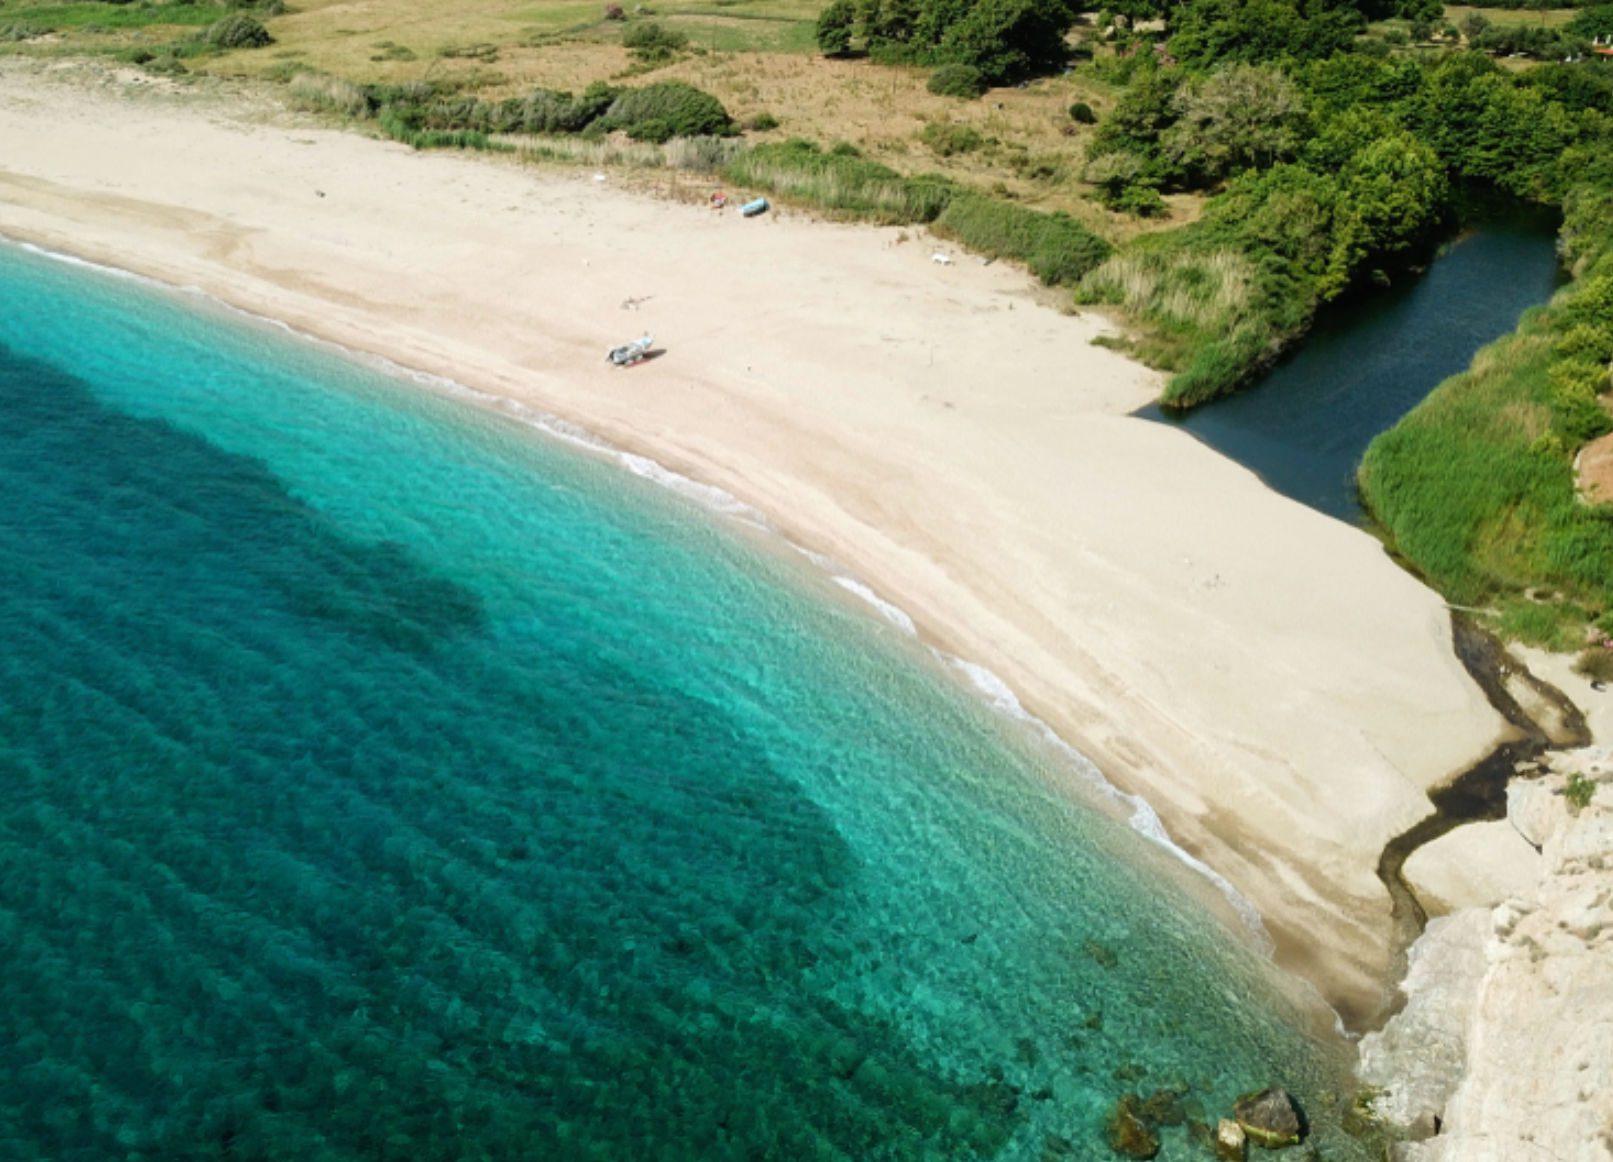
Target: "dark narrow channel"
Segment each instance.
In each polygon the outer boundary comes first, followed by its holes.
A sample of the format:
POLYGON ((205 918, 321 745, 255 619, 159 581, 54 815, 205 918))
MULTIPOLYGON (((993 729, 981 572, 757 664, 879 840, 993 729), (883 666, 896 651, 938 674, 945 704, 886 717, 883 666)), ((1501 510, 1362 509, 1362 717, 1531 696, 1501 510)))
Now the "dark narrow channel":
POLYGON ((1511 207, 1487 211, 1470 229, 1444 246, 1423 274, 1405 276, 1392 287, 1329 308, 1297 351, 1255 384, 1238 393, 1184 413, 1152 405, 1137 412, 1139 416, 1181 426, 1198 439, 1256 472, 1275 490, 1337 518, 1358 525, 1366 522, 1355 487, 1355 470, 1372 438, 1391 427, 1444 379, 1468 367, 1477 349, 1512 330, 1526 308, 1545 302, 1564 279, 1555 251, 1556 213, 1543 208, 1511 207))

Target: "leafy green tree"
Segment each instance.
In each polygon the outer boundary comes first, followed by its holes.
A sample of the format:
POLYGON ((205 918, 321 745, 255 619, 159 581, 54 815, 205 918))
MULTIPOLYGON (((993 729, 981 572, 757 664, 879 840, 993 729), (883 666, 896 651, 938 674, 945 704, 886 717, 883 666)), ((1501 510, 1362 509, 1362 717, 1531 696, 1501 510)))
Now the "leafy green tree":
POLYGON ((1206 223, 1238 238, 1241 249, 1264 256, 1279 258, 1308 277, 1305 282, 1314 283, 1325 270, 1332 245, 1333 220, 1340 194, 1335 176, 1298 164, 1279 164, 1265 171, 1251 171, 1230 181, 1226 193, 1212 201, 1207 211, 1206 223))
POLYGON ((1145 162, 1133 152, 1118 150, 1096 155, 1089 160, 1082 174, 1084 180, 1098 187, 1100 200, 1111 209, 1118 209, 1125 194, 1140 182, 1145 169, 1145 162))
POLYGON ((1604 44, 1613 43, 1613 4, 1603 3, 1581 9, 1567 27, 1570 34, 1587 39, 1601 39, 1604 44))
POLYGON ((1445 56, 1428 73, 1427 83, 1407 106, 1408 128, 1437 152, 1449 169, 1467 178, 1486 181, 1518 197, 1548 199, 1559 195, 1569 175, 1562 166, 1564 151, 1579 135, 1579 126, 1562 105, 1537 89, 1519 86, 1491 60, 1473 52, 1445 56))
POLYGON ((842 56, 850 51, 857 14, 852 0, 835 0, 820 13, 816 25, 816 42, 820 50, 827 56, 842 56))
POLYGON ((1340 192, 1335 219, 1333 248, 1319 289, 1323 299, 1336 296, 1358 277, 1368 260, 1378 261, 1404 253, 1427 235, 1444 214, 1449 192, 1444 166, 1435 151, 1408 132, 1400 131, 1371 141, 1344 166, 1339 178, 1340 192))
POLYGON ((1350 46, 1361 23, 1360 12, 1353 8, 1309 4, 1303 9, 1284 0, 1191 0, 1180 7, 1170 24, 1170 51, 1183 65, 1204 69, 1226 62, 1258 63, 1286 58, 1297 61, 1323 59, 1350 46))
POLYGON ((884 59, 908 55, 921 14, 921 6, 918 0, 871 0, 863 18, 870 50, 884 59))
POLYGON ((1376 60, 1357 52, 1337 54, 1324 60, 1310 62, 1295 74, 1313 110, 1319 114, 1362 108, 1393 105, 1408 98, 1418 90, 1423 80, 1422 68, 1414 59, 1376 60))
POLYGON ((1560 63, 1548 63, 1529 70, 1518 77, 1518 83, 1523 86, 1538 89, 1567 108, 1579 111, 1594 110, 1604 115, 1613 116, 1613 70, 1605 68, 1588 68, 1560 63))
POLYGON ((1175 165, 1209 184, 1245 168, 1267 167, 1277 161, 1292 157, 1308 132, 1308 119, 1302 93, 1282 70, 1270 65, 1232 64, 1188 83, 1175 95, 1175 124, 1160 136, 1160 145, 1166 157, 1175 165))
POLYGON ((688 36, 682 32, 666 28, 654 21, 632 23, 624 33, 621 42, 637 60, 643 63, 662 63, 670 60, 688 44, 688 36))
POLYGON ((990 84, 1005 84, 1058 69, 1068 58, 1068 48, 1064 39, 1077 14, 1075 8, 1065 0, 975 0, 967 15, 946 32, 940 48, 945 58, 977 67, 990 84))
POLYGON ((1481 12, 1475 11, 1467 14, 1462 20, 1462 31, 1469 41, 1474 41, 1480 38, 1491 26, 1491 21, 1481 12))
POLYGON ((931 52, 942 43, 950 30, 968 16, 973 0, 923 0, 912 34, 913 42, 931 52))
POLYGON ((1441 0, 1402 0, 1398 6, 1396 14, 1412 23, 1425 22, 1432 25, 1444 18, 1444 6, 1441 0))
POLYGON ((1390 111, 1380 106, 1361 104, 1326 118, 1303 148, 1302 159, 1308 166, 1321 172, 1336 174, 1375 141, 1399 132, 1404 128, 1390 111))
POLYGON ((1154 186, 1168 185, 1179 173, 1161 150, 1161 136, 1174 124, 1176 117, 1175 97, 1181 77, 1174 71, 1153 70, 1139 75, 1122 94, 1115 107, 1099 126, 1087 152, 1094 161, 1107 154, 1126 154, 1136 159, 1138 169, 1126 180, 1142 180, 1154 186))
POLYGON ((982 95, 988 86, 980 70, 971 65, 954 63, 941 66, 932 73, 927 83, 928 91, 938 95, 957 97, 965 99, 973 99, 982 95))

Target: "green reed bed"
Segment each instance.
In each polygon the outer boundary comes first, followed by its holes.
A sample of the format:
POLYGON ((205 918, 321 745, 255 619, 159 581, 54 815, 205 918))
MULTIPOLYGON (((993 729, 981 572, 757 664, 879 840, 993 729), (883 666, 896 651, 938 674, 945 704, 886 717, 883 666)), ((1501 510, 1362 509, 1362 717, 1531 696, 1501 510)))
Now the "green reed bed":
POLYGON ((924 223, 934 221, 946 207, 956 188, 937 177, 906 178, 888 167, 861 157, 853 147, 842 145, 827 151, 810 142, 797 139, 786 142, 757 146, 733 158, 724 171, 732 183, 758 189, 820 209, 891 224, 924 223))
POLYGON ((954 240, 978 253, 1023 262, 1045 285, 1071 285, 1110 256, 1108 244, 1070 216, 1060 213, 1046 213, 977 195, 968 194, 953 197, 933 225, 934 233, 954 240))
POLYGON ((1184 231, 1147 240, 1107 259, 1082 278, 1076 300, 1118 306, 1138 326, 1135 336, 1123 342, 1124 348, 1146 363, 1175 373, 1162 393, 1161 403, 1186 408, 1233 390, 1257 368, 1269 363, 1306 328, 1314 307, 1314 294, 1305 294, 1280 258, 1258 263, 1236 245, 1204 231, 1184 231))
POLYGON ((1449 380, 1368 449, 1359 476, 1364 501, 1398 551, 1452 602, 1495 608, 1503 631, 1519 638, 1562 648, 1581 643, 1587 620, 1613 631, 1613 505, 1588 503, 1577 492, 1573 460, 1581 446, 1613 428, 1606 405, 1613 348, 1613 261, 1602 252, 1606 232, 1585 219, 1604 215, 1610 199, 1590 193, 1570 202, 1567 253, 1582 258, 1582 276, 1545 307, 1527 314, 1517 332, 1482 350, 1468 371, 1449 380))

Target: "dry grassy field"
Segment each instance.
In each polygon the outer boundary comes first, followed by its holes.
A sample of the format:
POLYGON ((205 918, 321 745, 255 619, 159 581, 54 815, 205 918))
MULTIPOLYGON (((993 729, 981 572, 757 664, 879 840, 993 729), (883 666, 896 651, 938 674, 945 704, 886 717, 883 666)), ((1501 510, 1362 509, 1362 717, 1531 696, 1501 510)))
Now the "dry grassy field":
POLYGON ((1541 10, 1484 8, 1468 6, 1446 6, 1445 19, 1458 25, 1471 14, 1479 13, 1493 25, 1503 27, 1526 25, 1533 26, 1560 27, 1569 23, 1577 13, 1574 8, 1541 10))
POLYGON ((631 83, 667 79, 684 80, 716 95, 742 124, 766 114, 777 127, 746 134, 753 142, 802 137, 828 144, 844 141, 904 174, 937 172, 1037 207, 1068 210, 1112 236, 1137 230, 1137 224, 1097 207, 1079 176, 1092 128, 1072 121, 1068 107, 1079 99, 1101 114, 1115 100, 1110 88, 1080 69, 1023 87, 994 91, 976 102, 931 95, 926 89, 927 70, 823 58, 813 43, 818 0, 685 0, 628 7, 628 22, 606 20, 603 4, 561 0, 474 0, 452 12, 426 12, 408 0, 311 0, 269 24, 279 43, 266 51, 237 53, 212 64, 214 69, 261 75, 294 63, 359 81, 457 79, 486 96, 512 96, 539 86, 577 91, 596 80, 631 83), (657 68, 637 64, 620 43, 624 28, 650 19, 689 38, 688 48, 657 68), (949 125, 974 132, 948 134, 949 125))
MULTIPOLYGON (((1093 127, 1070 118, 1071 103, 1085 102, 1101 117, 1117 97, 1089 62, 1021 87, 994 90, 974 101, 935 96, 926 90, 927 71, 852 59, 826 59, 815 49, 814 24, 823 0, 659 0, 652 4, 623 3, 625 20, 609 20, 604 0, 461 0, 451 5, 405 0, 294 0, 288 11, 265 19, 275 44, 188 61, 191 70, 244 78, 284 79, 297 70, 311 70, 359 83, 448 82, 485 99, 521 95, 537 86, 578 92, 594 81, 634 84, 670 79, 684 80, 717 96, 757 143, 801 136, 828 146, 842 141, 905 175, 934 173, 1034 208, 1066 211, 1114 242, 1144 231, 1176 227, 1197 217, 1202 199, 1192 195, 1167 196, 1168 215, 1146 221, 1104 210, 1080 177, 1093 127), (651 21, 687 37, 686 47, 656 65, 636 61, 622 43, 624 31, 651 21)), ((177 0, 140 0, 123 6, 85 0, 0 0, 0 43, 8 26, 33 21, 57 30, 49 39, 12 45, 13 51, 119 51, 141 46, 156 48, 223 14, 215 5, 177 0)), ((1494 23, 1567 22, 1573 12, 1482 10, 1494 23)), ((1074 33, 1102 54, 1105 46, 1089 22, 1074 33)), ((1450 7, 1445 18, 1457 22, 1473 8, 1450 7)))
MULTIPOLYGON (((884 65, 864 59, 825 59, 815 47, 814 27, 821 0, 663 0, 649 5, 625 3, 627 21, 608 20, 602 0, 463 0, 453 5, 424 5, 415 0, 295 0, 288 12, 263 20, 276 40, 272 46, 186 61, 191 70, 226 76, 283 79, 296 69, 310 69, 357 82, 450 81, 483 98, 513 97, 540 86, 577 92, 596 80, 628 85, 668 79, 684 80, 716 95, 742 125, 764 115, 778 122, 774 128, 745 132, 750 143, 802 137, 828 145, 843 141, 903 174, 937 173, 1035 208, 1067 211, 1112 240, 1193 220, 1201 199, 1187 195, 1168 197, 1171 216, 1146 221, 1108 212, 1079 178, 1093 128, 1070 118, 1071 103, 1083 101, 1101 116, 1117 96, 1088 65, 972 101, 936 96, 926 90, 927 70, 884 65), (651 20, 689 37, 687 47, 659 66, 637 63, 620 41, 626 28, 651 20)), ((36 13, 63 32, 37 51, 111 50, 160 45, 195 29, 167 21, 167 14, 217 18, 218 8, 147 1, 143 18, 125 27, 69 28, 59 15, 68 9, 118 14, 142 6, 12 0, 0 6, 0 24, 36 13)))

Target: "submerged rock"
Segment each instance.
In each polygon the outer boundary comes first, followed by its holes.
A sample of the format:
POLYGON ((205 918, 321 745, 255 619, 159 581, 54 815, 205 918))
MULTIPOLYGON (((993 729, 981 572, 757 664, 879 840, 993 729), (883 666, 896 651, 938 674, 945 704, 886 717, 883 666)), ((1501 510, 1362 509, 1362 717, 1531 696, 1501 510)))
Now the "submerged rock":
POLYGON ((1260 1092, 1239 1097, 1234 1106, 1235 1119, 1250 1141, 1262 1148, 1275 1149, 1298 1144, 1304 1136, 1304 1125, 1298 1109, 1290 1095, 1281 1087, 1271 1087, 1260 1092))
POLYGON ((1185 1086, 1178 1085, 1157 1090, 1139 1104, 1138 1111, 1143 1119, 1153 1125, 1176 1126, 1183 1124, 1188 1116, 1184 1101, 1187 1090, 1185 1086))
POLYGON ((1107 1128, 1110 1147, 1116 1153, 1124 1157, 1136 1159, 1154 1159, 1161 1149, 1160 1139, 1142 1114, 1140 1098, 1135 1094, 1123 1095, 1110 1118, 1107 1128))
POLYGON ((1223 1118, 1219 1122, 1215 1131, 1214 1144, 1215 1156, 1219 1162, 1244 1162, 1247 1156, 1247 1137, 1242 1127, 1235 1120, 1223 1118))

